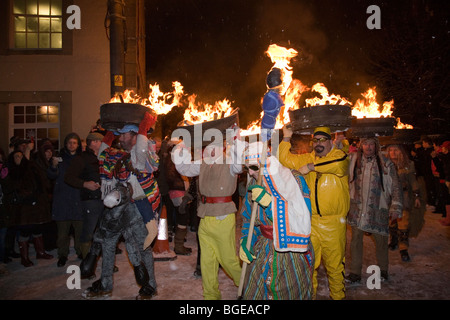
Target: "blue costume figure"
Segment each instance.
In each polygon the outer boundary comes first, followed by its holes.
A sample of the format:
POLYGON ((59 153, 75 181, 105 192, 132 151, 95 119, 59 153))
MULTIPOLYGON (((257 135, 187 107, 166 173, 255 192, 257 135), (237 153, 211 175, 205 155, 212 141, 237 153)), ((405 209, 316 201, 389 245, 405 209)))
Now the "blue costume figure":
POLYGON ((276 123, 276 119, 279 113, 281 108, 284 104, 279 92, 281 88, 282 81, 281 78, 282 74, 281 69, 277 68, 273 68, 267 76, 266 80, 266 84, 269 89, 264 96, 262 106, 264 113, 261 124, 262 134, 261 134, 263 141, 270 140, 271 135, 276 123))

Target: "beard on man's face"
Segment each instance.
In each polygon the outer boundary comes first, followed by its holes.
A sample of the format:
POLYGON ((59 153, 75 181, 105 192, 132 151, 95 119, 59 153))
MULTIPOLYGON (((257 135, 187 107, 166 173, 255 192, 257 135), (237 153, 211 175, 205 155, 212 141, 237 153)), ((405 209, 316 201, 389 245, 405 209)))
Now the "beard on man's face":
POLYGON ((323 145, 316 145, 314 148, 315 153, 319 154, 323 152, 325 148, 323 145))

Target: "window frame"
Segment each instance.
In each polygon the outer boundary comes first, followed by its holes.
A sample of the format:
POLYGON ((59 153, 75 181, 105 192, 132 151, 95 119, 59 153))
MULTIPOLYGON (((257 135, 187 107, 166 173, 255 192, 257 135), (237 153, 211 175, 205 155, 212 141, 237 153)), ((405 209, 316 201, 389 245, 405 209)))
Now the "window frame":
POLYGON ((74 1, 72 0, 62 0, 62 48, 14 48, 14 37, 15 33, 14 28, 13 0, 8 0, 6 1, 0 1, 0 55, 72 55, 73 51, 73 30, 68 29, 66 26, 66 22, 69 16, 66 12, 68 6, 72 5, 74 1))
MULTIPOLYGON (((14 6, 11 7, 13 8, 12 15, 12 24, 11 28, 13 35, 10 39, 10 48, 17 50, 62 50, 63 41, 62 37, 63 21, 63 0, 23 0, 25 6, 24 10, 27 10, 30 4, 27 2, 33 1, 36 5, 36 13, 30 13, 26 12, 19 14, 14 12, 14 6), (52 15, 51 9, 54 1, 60 1, 61 5, 61 10, 60 15, 52 15), (24 31, 16 31, 16 26, 15 22, 17 17, 24 17, 24 31), (25 47, 16 47, 16 36, 20 34, 25 35, 25 47), (28 34, 35 34, 37 47, 28 47, 28 34), (41 2, 48 1, 50 6, 49 8, 49 12, 45 14, 40 14, 41 2), (52 36, 57 34, 61 36, 61 47, 51 47, 54 45, 52 36), (30 32, 27 30, 31 19, 36 19, 36 32, 30 32), (41 19, 44 20, 44 19, 48 20, 48 26, 49 30, 45 31, 41 31, 41 19), (53 31, 53 19, 60 19, 60 30, 53 31), (41 36, 48 35, 48 42, 49 47, 41 47, 42 43, 41 36)), ((12 4, 20 0, 12 0, 12 4)))
MULTIPOLYGON (((9 103, 8 111, 9 115, 9 135, 10 137, 14 136, 15 129, 21 129, 27 131, 28 129, 32 129, 36 130, 35 145, 36 149, 40 143, 42 139, 37 137, 37 129, 47 129, 47 133, 46 138, 48 138, 48 129, 58 129, 58 133, 57 144, 55 147, 59 150, 61 143, 61 104, 56 102, 46 102, 24 103, 17 102, 13 103, 9 103), (58 106, 58 121, 54 123, 46 122, 41 123, 37 122, 37 109, 35 116, 35 122, 31 123, 27 123, 25 118, 23 123, 14 123, 14 108, 18 106, 23 106, 24 108, 32 106, 36 107, 45 106, 58 106)), ((24 112, 24 116, 26 119, 26 112, 24 112)))

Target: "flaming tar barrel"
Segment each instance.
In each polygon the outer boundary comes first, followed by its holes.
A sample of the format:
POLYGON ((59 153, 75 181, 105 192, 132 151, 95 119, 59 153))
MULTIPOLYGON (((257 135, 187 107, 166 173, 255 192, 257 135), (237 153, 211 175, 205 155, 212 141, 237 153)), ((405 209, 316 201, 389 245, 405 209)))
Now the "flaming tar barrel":
POLYGON ((350 128, 352 123, 351 108, 349 105, 318 105, 320 106, 307 107, 289 111, 290 118, 292 129, 295 133, 306 134, 313 134, 314 128, 321 126, 328 126, 332 132, 339 132, 346 131, 350 128))
POLYGON ((100 108, 100 123, 102 127, 108 130, 116 130, 121 129, 124 125, 128 124, 132 124, 139 125, 144 116, 145 112, 152 112, 151 109, 139 104, 127 103, 122 103, 109 103, 103 104, 100 108))
POLYGON ((413 143, 418 140, 420 140, 420 138, 422 134, 421 130, 416 128, 412 128, 414 129, 394 129, 393 138, 398 141, 402 141, 405 143, 413 143))
POLYGON ((352 121, 351 130, 350 132, 352 137, 356 137, 361 138, 375 136, 392 136, 394 132, 394 127, 396 123, 395 118, 391 117, 382 117, 380 118, 354 118, 352 121))
MULTIPOLYGON (((191 125, 180 125, 181 123, 177 126, 177 130, 173 132, 172 136, 176 135, 182 136, 184 140, 190 139, 191 146, 199 145, 206 146, 220 138, 224 141, 227 137, 226 130, 230 128, 234 125, 239 126, 239 117, 236 109, 232 114, 227 117, 222 118, 210 121, 199 123, 191 125), (214 129, 216 130, 209 130, 214 129)), ((186 140, 186 145, 189 143, 186 140)))
POLYGON ((385 137, 381 137, 379 138, 381 145, 398 144, 413 144, 415 141, 420 140, 421 134, 421 130, 417 129, 398 129, 394 128, 393 131, 393 135, 391 136, 385 137))

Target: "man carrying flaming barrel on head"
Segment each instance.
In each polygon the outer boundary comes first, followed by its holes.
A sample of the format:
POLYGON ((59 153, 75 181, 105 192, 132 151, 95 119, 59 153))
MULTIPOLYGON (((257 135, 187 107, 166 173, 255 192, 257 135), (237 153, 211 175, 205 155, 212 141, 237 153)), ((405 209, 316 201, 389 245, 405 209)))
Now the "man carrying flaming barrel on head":
POLYGON ((279 157, 280 163, 289 168, 299 170, 304 176, 311 193, 310 195, 312 211, 311 228, 311 240, 315 253, 315 269, 313 278, 314 294, 316 294, 318 285, 317 276, 317 270, 322 260, 326 268, 331 298, 337 300, 345 298, 344 272, 345 246, 346 242, 346 218, 350 205, 348 174, 349 160, 346 153, 333 145, 330 127, 315 127, 312 140, 313 152, 304 154, 292 154, 290 150, 291 146, 290 141, 293 131, 285 125, 283 129, 283 140, 279 146, 279 157))
MULTIPOLYGON (((224 151, 223 140, 215 141, 204 148, 202 162, 191 161, 191 153, 182 141, 172 151, 172 159, 178 172, 182 175, 189 177, 198 177, 198 188, 201 200, 198 206, 197 214, 200 219, 198 230, 198 235, 201 253, 200 261, 204 300, 221 300, 221 294, 219 289, 218 274, 219 263, 238 287, 241 271, 240 261, 236 253, 236 221, 235 214, 237 209, 232 197, 236 189, 238 176, 242 171, 242 163, 236 155, 242 155, 245 143, 237 137, 233 139, 231 147, 226 155, 224 151), (229 162, 227 155, 232 156, 229 162)), ((240 129, 236 126, 234 134, 238 134, 240 129)))
POLYGON ((98 156, 100 169, 102 198, 106 207, 94 236, 93 244, 88 255, 83 261, 81 267, 81 273, 90 273, 101 250, 102 255, 102 274, 100 279, 96 281, 83 293, 83 297, 89 299, 112 295, 113 285, 113 275, 116 245, 119 238, 123 234, 129 258, 134 268, 136 280, 141 287, 137 299, 151 299, 156 293, 156 282, 154 272, 154 263, 152 251, 150 245, 157 234, 157 221, 160 208, 160 195, 158 186, 153 174, 159 164, 155 146, 147 137, 147 133, 155 124, 156 118, 146 111, 140 125, 128 124, 116 132, 108 131, 103 140, 98 156), (110 147, 115 139, 115 134, 119 135, 119 141, 123 151, 110 147))

